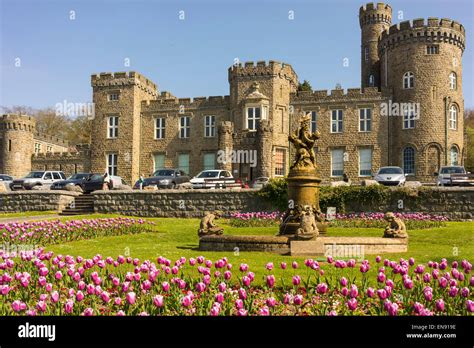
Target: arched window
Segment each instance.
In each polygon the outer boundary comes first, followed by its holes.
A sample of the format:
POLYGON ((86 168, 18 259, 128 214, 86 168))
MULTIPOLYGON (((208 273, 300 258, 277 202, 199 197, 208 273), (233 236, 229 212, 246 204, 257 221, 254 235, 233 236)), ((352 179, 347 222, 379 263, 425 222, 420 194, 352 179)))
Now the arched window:
POLYGON ((375 86, 375 79, 374 75, 370 75, 369 78, 369 86, 371 87, 375 86))
POLYGON ((406 147, 403 151, 403 165, 404 173, 407 174, 415 174, 415 150, 414 148, 409 146, 410 147, 406 147))
POLYGON ((406 72, 403 77, 403 88, 405 89, 409 89, 414 88, 414 74, 411 72, 406 72))
POLYGON ((456 105, 452 105, 450 106, 449 115, 449 128, 453 130, 456 130, 457 128, 457 123, 458 111, 456 105))
POLYGON ((456 90, 457 88, 457 76, 455 72, 451 72, 449 75, 449 85, 451 90, 456 90))
POLYGON ((450 150, 450 161, 452 166, 460 165, 459 164, 459 152, 458 148, 454 145, 453 145, 450 150))

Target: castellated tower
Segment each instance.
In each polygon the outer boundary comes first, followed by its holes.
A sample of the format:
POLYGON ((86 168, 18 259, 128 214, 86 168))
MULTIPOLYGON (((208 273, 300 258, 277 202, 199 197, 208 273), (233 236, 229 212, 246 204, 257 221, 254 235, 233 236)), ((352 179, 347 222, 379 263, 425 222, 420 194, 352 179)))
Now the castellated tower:
POLYGON ((95 105, 95 117, 93 121, 91 148, 91 168, 92 172, 104 173, 106 169, 112 174, 119 175, 130 184, 134 184, 140 174, 140 149, 141 133, 140 122, 141 102, 156 99, 158 93, 157 86, 147 78, 135 72, 119 72, 117 73, 103 73, 91 76, 91 84, 93 88, 93 101, 95 105))
POLYGON ((415 19, 411 22, 405 21, 391 27, 382 34, 379 44, 379 52, 381 63, 381 73, 382 91, 387 97, 400 106, 399 117, 393 112, 389 124, 389 157, 393 165, 401 165, 410 174, 414 175, 420 180, 433 180, 433 173, 437 171, 441 165, 461 165, 464 150, 463 137, 463 124, 462 61, 462 56, 465 46, 465 29, 460 23, 448 19, 428 18, 427 22, 423 19, 415 19), (403 107, 403 103, 407 103, 409 109, 403 107))
POLYGON ((289 157, 288 138, 290 123, 290 93, 296 92, 298 84, 298 77, 290 64, 273 61, 260 61, 256 63, 251 62, 235 65, 229 68, 228 75, 230 86, 230 120, 234 125, 234 150, 250 150, 257 151, 256 159, 258 163, 256 167, 249 167, 242 164, 233 168, 233 174, 241 177, 254 178, 258 176, 265 176, 284 175, 285 173, 280 174, 283 161, 284 171, 287 170, 289 157), (251 119, 256 116, 260 119, 256 124, 251 119), (260 168, 258 174, 255 168, 260 168), (267 143, 273 144, 268 147, 267 143))
POLYGON ((375 5, 371 3, 361 7, 359 11, 359 21, 361 29, 361 87, 380 87, 380 64, 378 52, 378 42, 382 32, 389 28, 391 24, 392 8, 388 5, 382 3, 378 3, 375 5))
POLYGON ((31 159, 34 148, 34 137, 36 125, 35 118, 21 115, 8 114, 0 116, 0 173, 7 174, 17 178, 26 175, 31 169, 31 159))

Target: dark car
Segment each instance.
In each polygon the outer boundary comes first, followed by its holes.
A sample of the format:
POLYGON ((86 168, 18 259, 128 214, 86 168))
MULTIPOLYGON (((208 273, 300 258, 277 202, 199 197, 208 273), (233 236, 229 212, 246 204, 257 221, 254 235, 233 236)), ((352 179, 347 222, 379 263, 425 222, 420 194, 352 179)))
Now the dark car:
POLYGON ((65 180, 59 181, 53 184, 51 187, 52 190, 64 190, 67 186, 72 185, 81 186, 82 182, 87 179, 92 175, 94 174, 90 173, 77 173, 72 175, 65 180))
MULTIPOLYGON (((86 179, 81 182, 81 187, 84 193, 89 193, 98 190, 102 190, 104 183, 104 178, 103 174, 95 173, 91 175, 86 179)), ((114 176, 110 175, 109 178, 110 179, 109 184, 109 189, 117 189, 126 184, 122 178, 118 176, 114 176)))
MULTIPOLYGON (((152 177, 144 179, 143 183, 143 187, 150 186, 156 186, 159 188, 168 188, 172 189, 177 187, 179 185, 190 181, 190 177, 182 171, 178 169, 161 169, 154 172, 152 177)), ((134 184, 134 189, 140 189, 140 182, 138 181, 134 184)))

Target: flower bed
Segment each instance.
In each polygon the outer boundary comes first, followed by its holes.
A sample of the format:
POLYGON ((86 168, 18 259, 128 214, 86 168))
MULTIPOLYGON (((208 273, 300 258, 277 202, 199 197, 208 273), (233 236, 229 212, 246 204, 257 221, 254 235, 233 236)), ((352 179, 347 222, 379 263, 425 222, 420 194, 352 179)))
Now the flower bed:
POLYGON ((95 238, 103 236, 111 236, 127 234, 134 234, 151 230, 150 229, 151 222, 141 219, 125 218, 120 217, 116 218, 109 218, 87 219, 62 221, 58 219, 56 220, 50 220, 27 222, 19 222, 0 224, 0 243, 16 245, 17 244, 42 246, 67 242, 72 241, 95 238))
POLYGON ((264 286, 254 286, 255 276, 246 264, 234 267, 224 258, 212 261, 201 256, 187 260, 183 257, 173 262, 161 256, 155 262, 120 256, 115 258, 97 255, 91 259, 58 255, 40 250, 35 253, 22 253, 20 259, 14 260, 4 255, 0 266, 0 315, 209 315, 213 316, 222 315, 401 315, 471 315, 474 311, 472 266, 467 260, 448 262, 445 258, 439 262, 430 261, 426 265, 416 264, 414 259, 394 261, 377 257, 376 263, 337 260, 328 257, 327 264, 308 259, 300 266, 296 261, 289 265, 284 263, 276 266, 284 269, 282 279, 275 279, 275 266, 271 263, 265 264, 264 286))
MULTIPOLYGON (((384 228, 388 225, 384 218, 384 213, 365 213, 343 214, 337 214, 334 220, 331 220, 329 226, 336 227, 361 228, 384 228)), ((272 213, 262 212, 233 213, 229 216, 228 223, 234 227, 277 227, 280 223, 282 214, 277 211, 272 213)), ((408 230, 434 228, 446 226, 445 222, 449 220, 447 217, 435 215, 419 213, 400 213, 396 212, 395 216, 401 218, 405 223, 408 230)))

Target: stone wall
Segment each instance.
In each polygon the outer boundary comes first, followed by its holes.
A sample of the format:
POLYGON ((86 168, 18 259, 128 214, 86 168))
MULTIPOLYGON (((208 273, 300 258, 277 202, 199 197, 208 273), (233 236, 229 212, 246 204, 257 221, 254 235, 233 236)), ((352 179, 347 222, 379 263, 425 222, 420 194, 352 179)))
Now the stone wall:
POLYGON ((97 213, 120 213, 125 215, 129 215, 151 217, 200 217, 204 215, 206 211, 221 210, 225 212, 238 211, 244 212, 253 211, 267 211, 272 210, 271 205, 254 195, 255 190, 247 189, 243 189, 238 191, 224 190, 194 190, 190 191, 176 190, 148 191, 100 191, 93 194, 95 199, 94 210, 97 213))
POLYGON ((76 192, 58 191, 47 191, 43 192, 35 191, 15 191, 13 192, 0 192, 0 212, 6 213, 10 213, 32 211, 60 211, 73 201, 75 196, 80 195, 76 192))
MULTIPOLYGON (((98 213, 118 213, 129 215, 152 217, 198 217, 203 216, 205 212, 218 209, 225 212, 236 211, 244 212, 255 211, 274 211, 270 203, 256 196, 252 189, 238 191, 224 190, 194 190, 190 191, 176 190, 148 191, 117 191, 109 192, 99 191, 93 194, 95 199, 94 210, 98 213)), ((400 195, 396 189, 392 191, 386 204, 380 205, 363 205, 359 202, 346 202, 346 213, 355 212, 393 211, 406 212, 421 212, 447 216, 452 219, 474 219, 474 188, 425 188, 419 191, 414 190, 411 196, 404 198, 403 203, 403 209, 398 209, 400 195)))

